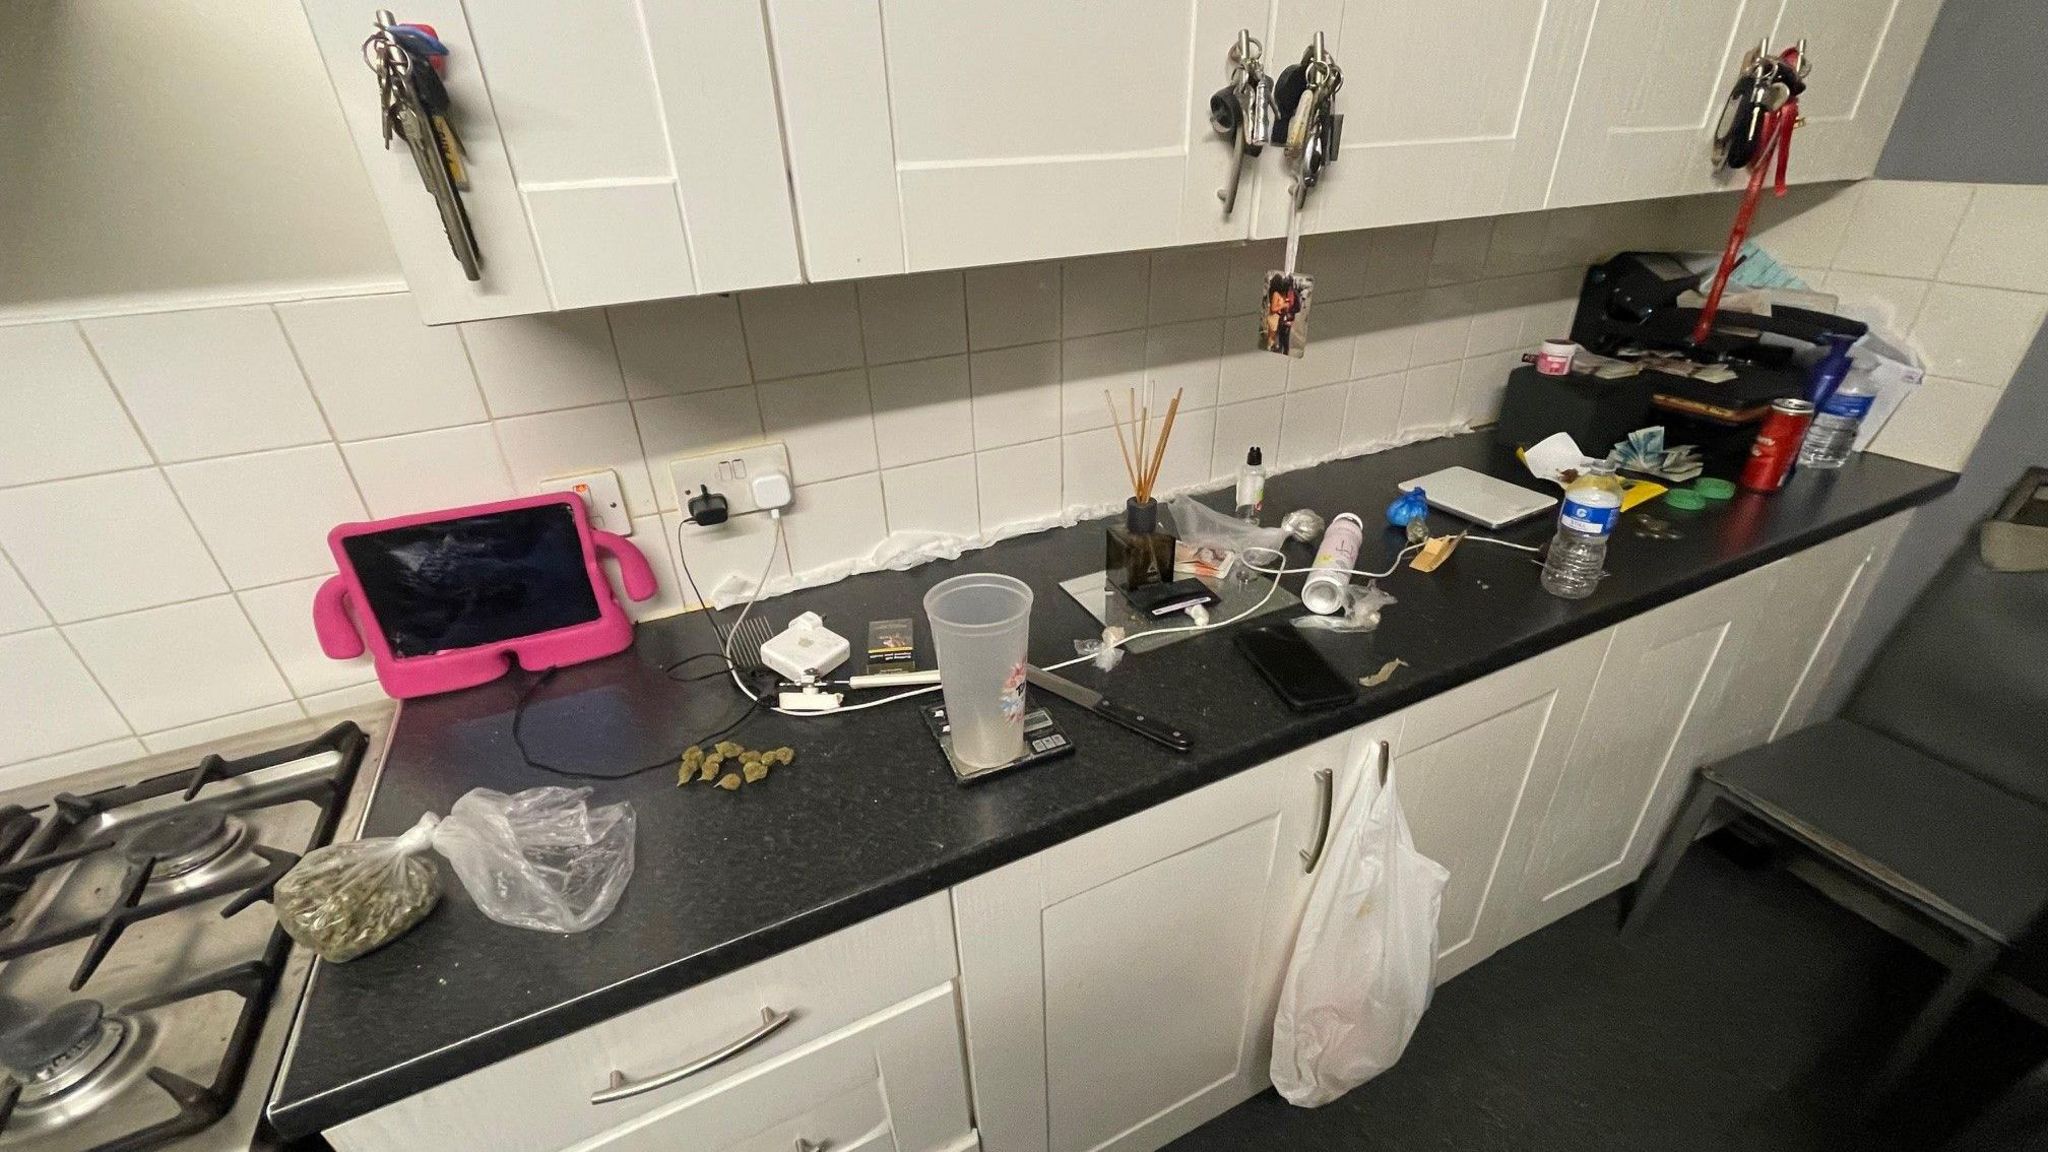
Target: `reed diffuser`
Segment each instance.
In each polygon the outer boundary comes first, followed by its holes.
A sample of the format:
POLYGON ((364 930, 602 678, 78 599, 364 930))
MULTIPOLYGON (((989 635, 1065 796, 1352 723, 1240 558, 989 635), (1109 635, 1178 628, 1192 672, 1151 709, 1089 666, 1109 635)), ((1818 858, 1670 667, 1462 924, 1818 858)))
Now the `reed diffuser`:
POLYGON ((1141 405, 1134 389, 1127 397, 1129 431, 1124 418, 1105 389, 1104 396, 1134 494, 1126 501, 1123 518, 1111 522, 1106 531, 1105 574, 1108 585, 1121 592, 1174 581, 1176 536, 1159 528, 1159 509, 1153 494, 1182 396, 1178 389, 1166 410, 1154 441, 1150 400, 1141 405))

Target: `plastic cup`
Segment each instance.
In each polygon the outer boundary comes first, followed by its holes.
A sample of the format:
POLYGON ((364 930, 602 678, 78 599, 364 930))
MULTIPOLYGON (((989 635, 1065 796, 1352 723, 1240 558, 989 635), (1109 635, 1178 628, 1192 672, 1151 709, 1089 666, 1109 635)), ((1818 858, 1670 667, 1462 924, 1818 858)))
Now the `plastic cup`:
POLYGON ((946 579, 931 587, 923 598, 938 662, 954 757, 965 767, 983 769, 1006 765, 1023 756, 1026 669, 1032 590, 1014 577, 991 573, 970 573, 946 579))

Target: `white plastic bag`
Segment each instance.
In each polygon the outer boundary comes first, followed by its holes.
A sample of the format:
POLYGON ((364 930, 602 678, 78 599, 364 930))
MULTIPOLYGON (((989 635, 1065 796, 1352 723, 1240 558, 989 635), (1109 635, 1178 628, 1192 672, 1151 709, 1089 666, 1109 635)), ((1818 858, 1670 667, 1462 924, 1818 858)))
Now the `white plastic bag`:
POLYGON ((488 918, 511 926, 563 933, 583 932, 606 918, 618 901, 633 871, 635 816, 628 803, 589 808, 590 788, 540 787, 509 795, 488 789, 476 788, 460 797, 433 833, 433 848, 448 861, 477 906, 488 918))
POLYGON ((1439 910, 1449 871, 1416 851, 1387 764, 1387 746, 1379 743, 1335 824, 1290 961, 1276 1015, 1270 1074, 1276 1089, 1293 1104, 1309 1107, 1324 1105, 1391 1066, 1402 1053, 1432 996, 1439 910))

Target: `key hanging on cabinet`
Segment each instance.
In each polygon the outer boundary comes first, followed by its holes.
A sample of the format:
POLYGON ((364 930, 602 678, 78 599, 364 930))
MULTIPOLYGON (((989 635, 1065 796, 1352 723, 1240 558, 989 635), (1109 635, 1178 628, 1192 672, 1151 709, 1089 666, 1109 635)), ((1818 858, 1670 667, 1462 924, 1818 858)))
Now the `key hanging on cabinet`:
POLYGON ((407 145, 426 191, 434 199, 450 247, 469 281, 481 280, 481 253, 460 193, 469 186, 466 156, 451 119, 452 101, 440 77, 449 51, 430 25, 399 23, 390 11, 377 11, 373 32, 362 44, 363 59, 378 78, 382 136, 387 151, 395 135, 407 145))
POLYGON ((1230 83, 1210 98, 1210 120, 1213 130, 1233 140, 1233 157, 1227 184, 1218 193, 1226 220, 1233 213, 1247 158, 1257 158, 1272 139, 1278 116, 1273 79, 1263 68, 1263 45, 1244 28, 1229 52, 1230 83))
POLYGON ((1302 213, 1310 193, 1339 152, 1343 115, 1335 111, 1335 100, 1343 82, 1342 71, 1326 47, 1323 33, 1317 32, 1299 63, 1282 70, 1274 82, 1274 97, 1284 119, 1276 128, 1293 178, 1289 191, 1287 231, 1282 268, 1268 272, 1262 301, 1259 348, 1297 358, 1304 355, 1308 336, 1307 321, 1313 295, 1313 277, 1297 271, 1302 213))
POLYGON ((1767 39, 1745 57, 1742 74, 1729 95, 1712 149, 1715 164, 1733 169, 1747 168, 1751 171, 1724 250, 1691 336, 1693 344, 1703 344, 1710 338, 1724 292, 1748 236, 1766 179, 1774 178, 1774 196, 1786 196, 1789 156, 1793 131, 1802 123, 1798 102, 1811 69, 1804 39, 1773 56, 1767 39))

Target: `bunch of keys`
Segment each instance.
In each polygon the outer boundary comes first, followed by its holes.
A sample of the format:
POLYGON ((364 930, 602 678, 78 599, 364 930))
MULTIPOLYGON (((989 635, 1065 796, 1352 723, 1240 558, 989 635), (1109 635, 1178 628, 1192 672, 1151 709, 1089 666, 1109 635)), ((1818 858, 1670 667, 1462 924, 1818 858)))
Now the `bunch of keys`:
POLYGON ((1317 184, 1326 167, 1337 159, 1343 118, 1335 109, 1335 98, 1342 85, 1342 72, 1327 50, 1323 34, 1318 31, 1299 63, 1283 69, 1275 81, 1275 100, 1286 112, 1282 140, 1296 177, 1288 205, 1288 226, 1283 268, 1267 273, 1259 337, 1260 349, 1297 358, 1304 355, 1314 280, 1296 270, 1302 214, 1309 190, 1317 184))
POLYGON ((427 192, 434 197, 449 244, 468 281, 480 280, 481 255, 460 193, 468 187, 465 152, 449 117, 450 98, 438 71, 448 51, 428 25, 398 23, 389 11, 377 12, 375 30, 363 43, 364 60, 378 77, 383 143, 388 150, 395 135, 406 142, 427 192))
POLYGON ((1241 30, 1228 58, 1232 67, 1230 84, 1210 98, 1210 123, 1215 132, 1233 139, 1234 153, 1228 186, 1218 191, 1226 220, 1233 212, 1246 157, 1257 157, 1272 140, 1278 117, 1273 78, 1263 70, 1263 45, 1246 30, 1241 30))
POLYGON ((1282 71, 1277 84, 1277 97, 1281 107, 1289 109, 1285 143, 1286 154, 1295 167, 1297 176, 1294 192, 1297 209, 1306 199, 1308 191, 1315 186, 1326 166, 1336 160, 1340 144, 1343 116, 1335 111, 1335 98, 1343 83, 1342 71, 1326 49, 1323 33, 1317 32, 1299 63, 1282 71))
POLYGON ((1742 72, 1730 92, 1719 121, 1713 143, 1714 164, 1736 170, 1749 166, 1764 145, 1766 117, 1802 94, 1810 67, 1803 39, 1791 52, 1781 55, 1771 53, 1767 39, 1744 56, 1742 72))

